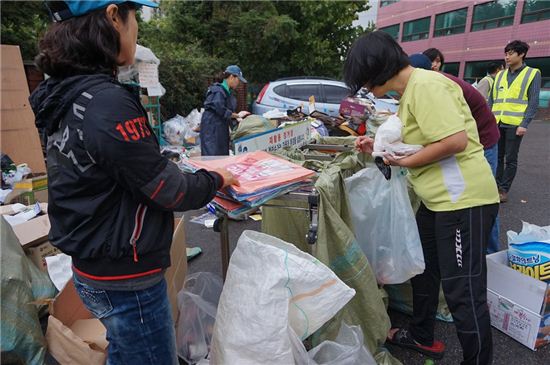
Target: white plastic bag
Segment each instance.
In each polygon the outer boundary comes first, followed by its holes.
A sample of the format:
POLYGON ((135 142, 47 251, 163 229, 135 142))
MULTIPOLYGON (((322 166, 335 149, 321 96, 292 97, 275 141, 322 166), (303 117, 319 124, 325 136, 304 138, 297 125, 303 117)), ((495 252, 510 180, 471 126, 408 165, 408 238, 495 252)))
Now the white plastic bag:
POLYGON ((240 237, 235 250, 232 254, 225 283, 219 304, 212 342, 211 364, 268 365, 290 364, 307 362, 307 354, 301 341, 313 333, 332 317, 355 295, 355 291, 342 282, 331 270, 312 256, 277 238, 258 232, 245 230, 240 237))
POLYGON ((176 337, 177 339, 177 355, 189 363, 193 364, 205 358, 209 353, 212 336, 219 298, 223 287, 222 279, 218 276, 212 273, 204 272, 199 272, 191 275, 186 278, 184 287, 178 294, 178 305, 180 316, 177 325, 176 337))
POLYGON ((334 341, 324 341, 314 348, 308 351, 309 365, 376 365, 376 361, 365 347, 363 333, 359 326, 349 326, 342 321, 338 335, 334 341))
POLYGON ((406 177, 400 174, 400 168, 392 167, 392 180, 386 180, 376 167, 369 167, 358 172, 350 178, 345 179, 357 242, 367 256, 379 284, 393 284, 402 283, 414 276, 423 272, 425 267, 422 249, 418 230, 408 194, 406 177))
POLYGON ((424 146, 418 145, 403 144, 401 135, 402 129, 402 122, 394 113, 378 128, 374 139, 373 152, 374 157, 380 156, 384 158, 386 154, 398 159, 411 155, 419 151, 424 146))

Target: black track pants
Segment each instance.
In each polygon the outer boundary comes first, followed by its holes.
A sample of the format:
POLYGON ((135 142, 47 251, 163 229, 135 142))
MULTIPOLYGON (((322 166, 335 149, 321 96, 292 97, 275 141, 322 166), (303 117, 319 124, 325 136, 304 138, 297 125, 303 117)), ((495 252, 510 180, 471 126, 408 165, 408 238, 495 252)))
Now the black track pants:
POLYGON ((481 206, 454 211, 440 212, 431 211, 422 204, 417 213, 416 218, 422 244, 426 267, 424 272, 411 279, 413 290, 413 317, 410 327, 411 334, 421 344, 431 346, 433 342, 435 317, 438 304, 439 287, 441 283, 446 300, 454 320, 459 340, 462 346, 464 358, 463 365, 483 365, 492 363, 492 341, 489 310, 487 304, 487 286, 485 254, 489 237, 498 209, 498 204, 481 206))

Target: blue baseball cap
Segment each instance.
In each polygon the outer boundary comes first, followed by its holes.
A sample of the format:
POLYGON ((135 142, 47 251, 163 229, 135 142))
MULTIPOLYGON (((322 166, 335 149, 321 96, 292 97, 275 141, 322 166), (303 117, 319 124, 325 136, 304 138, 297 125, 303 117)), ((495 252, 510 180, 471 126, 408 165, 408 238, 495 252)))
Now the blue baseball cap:
POLYGON ((409 56, 410 65, 416 68, 420 68, 428 70, 431 70, 431 67, 432 63, 429 58, 425 55, 420 53, 416 53, 409 56))
POLYGON ((139 5, 156 8, 159 6, 156 2, 149 0, 134 0, 132 1, 122 0, 105 1, 101 0, 93 1, 87 0, 75 0, 71 1, 44 1, 49 11, 53 21, 60 22, 75 17, 81 16, 98 9, 105 8, 111 4, 119 4, 129 2, 139 5))
POLYGON ((242 72, 239 66, 235 65, 231 65, 226 68, 225 72, 233 75, 238 77, 241 82, 246 83, 247 83, 247 81, 243 76, 242 72))

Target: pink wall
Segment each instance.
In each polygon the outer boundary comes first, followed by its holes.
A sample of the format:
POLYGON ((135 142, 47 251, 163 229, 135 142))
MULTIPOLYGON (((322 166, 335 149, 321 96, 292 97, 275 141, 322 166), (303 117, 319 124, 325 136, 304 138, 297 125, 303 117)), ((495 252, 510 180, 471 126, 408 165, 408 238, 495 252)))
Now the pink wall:
POLYGON ((402 0, 396 3, 378 9, 377 22, 377 27, 380 28, 400 23, 400 40, 402 34, 404 22, 431 16, 429 39, 399 43, 408 54, 421 52, 428 48, 434 47, 440 49, 445 56, 445 63, 460 62, 460 70, 459 77, 463 77, 466 61, 479 61, 503 58, 505 45, 516 38, 527 42, 531 47, 528 53, 528 58, 541 57, 550 57, 550 20, 541 21, 524 24, 520 24, 524 1, 518 1, 513 25, 495 29, 472 32, 470 33, 474 5, 488 2, 487 0, 471 1, 442 0, 437 1, 402 0), (468 7, 468 13, 465 33, 433 38, 433 32, 435 20, 434 15, 468 7))

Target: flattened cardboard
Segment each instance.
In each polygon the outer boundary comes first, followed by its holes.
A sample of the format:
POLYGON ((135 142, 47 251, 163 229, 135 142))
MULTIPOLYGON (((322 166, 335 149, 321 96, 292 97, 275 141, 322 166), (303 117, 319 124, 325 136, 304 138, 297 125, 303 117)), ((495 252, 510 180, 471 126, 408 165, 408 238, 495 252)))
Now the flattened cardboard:
POLYGON ((45 172, 46 169, 38 132, 34 123, 34 115, 28 102, 29 92, 19 46, 1 45, 0 53, 1 61, 1 95, 0 118, 2 122, 0 136, 2 148, 2 152, 7 154, 16 164, 27 163, 34 173, 45 172))
POLYGON ((171 306, 174 323, 177 323, 178 315, 179 312, 177 304, 177 294, 183 287, 187 270, 187 260, 185 234, 184 226, 185 224, 183 217, 175 220, 175 227, 172 244, 170 252, 171 258, 171 266, 166 270, 165 277, 168 289, 168 295, 171 306))

